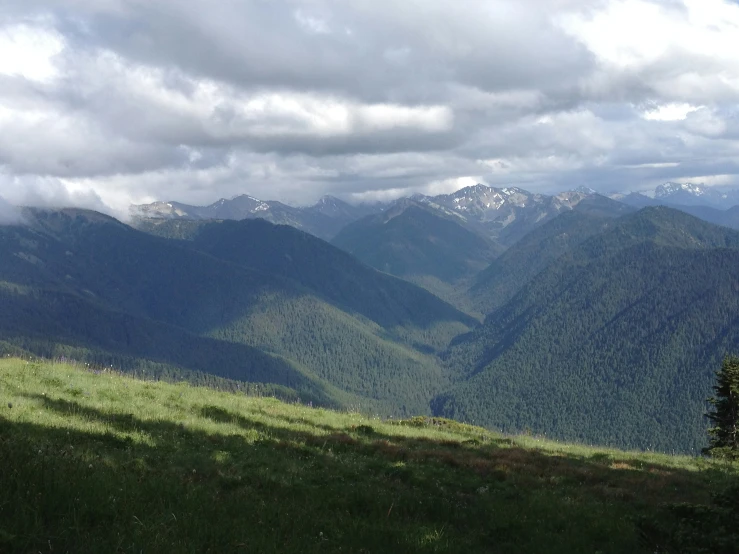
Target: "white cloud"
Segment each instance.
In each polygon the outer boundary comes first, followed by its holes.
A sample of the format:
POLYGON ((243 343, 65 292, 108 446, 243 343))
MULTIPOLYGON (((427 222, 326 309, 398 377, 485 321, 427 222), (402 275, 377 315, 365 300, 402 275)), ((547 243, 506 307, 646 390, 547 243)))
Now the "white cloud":
POLYGON ((635 85, 634 79, 643 87, 664 98, 702 104, 728 98, 739 99, 739 5, 729 0, 690 0, 674 1, 638 0, 610 0, 591 10, 580 10, 561 16, 558 23, 592 52, 601 66, 602 74, 593 76, 587 84, 591 88, 601 86, 605 80, 615 86, 635 85))
POLYGON ((40 26, 33 26, 25 24, 12 24, 5 26, 0 26, 0 75, 17 76, 33 81, 44 83, 54 80, 60 75, 56 60, 65 48, 65 41, 63 36, 57 32, 40 26))
POLYGON ((448 194, 465 187, 472 186, 479 183, 486 183, 481 175, 475 176, 466 176, 456 177, 440 180, 433 181, 420 188, 419 192, 428 195, 433 195, 448 194))
POLYGON ((53 178, 25 177, 11 176, 0 173, 0 196, 10 203, 16 206, 67 207, 80 207, 121 215, 105 203, 93 188, 69 186, 65 181, 53 178))
POLYGON ((684 30, 681 14, 677 13, 666 6, 647 0, 617 0, 603 3, 601 9, 593 12, 581 11, 561 16, 561 23, 565 29, 589 48, 602 63, 607 63, 622 69, 644 65, 657 60, 669 50, 673 41, 670 32, 674 26, 684 30))
POLYGON ((652 108, 643 112, 642 116, 647 120, 654 121, 678 121, 685 120, 688 115, 703 108, 703 106, 695 106, 685 103, 669 103, 652 108))

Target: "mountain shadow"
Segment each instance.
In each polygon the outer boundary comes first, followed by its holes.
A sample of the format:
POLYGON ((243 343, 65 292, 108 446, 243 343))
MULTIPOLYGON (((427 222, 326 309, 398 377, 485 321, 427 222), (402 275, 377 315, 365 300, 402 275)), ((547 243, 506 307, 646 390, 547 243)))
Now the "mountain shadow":
POLYGON ((475 321, 422 289, 369 268, 347 254, 307 234, 261 221, 226 222, 214 225, 202 235, 203 245, 157 237, 131 228, 107 216, 80 210, 27 210, 28 227, 0 227, 0 284, 13 299, 15 308, 0 314, 4 326, 15 344, 38 350, 45 339, 64 345, 159 364, 170 364, 182 369, 291 386, 297 380, 301 391, 321 391, 345 407, 362 403, 386 415, 428 411, 428 399, 447 381, 432 353, 445 347, 454 336, 471 328, 475 321), (243 357, 246 368, 232 373, 237 353, 243 357), (283 374, 267 371, 267 378, 256 367, 282 367, 283 374), (225 346, 221 357, 200 355, 225 346), (157 348, 145 346, 148 335, 157 337, 157 348), (108 326, 106 319, 117 321, 125 314, 125 324, 108 326), (49 320, 71 324, 49 329, 49 320), (14 318, 23 316, 23 325, 14 318))

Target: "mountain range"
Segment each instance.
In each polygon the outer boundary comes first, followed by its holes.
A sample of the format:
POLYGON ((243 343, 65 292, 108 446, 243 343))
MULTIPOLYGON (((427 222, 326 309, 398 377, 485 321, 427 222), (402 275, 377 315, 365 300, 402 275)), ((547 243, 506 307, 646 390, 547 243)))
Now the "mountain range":
MULTIPOLYGON (((600 196, 594 189, 582 186, 554 195, 532 193, 516 187, 497 188, 479 184, 460 189, 454 193, 432 196, 418 194, 389 203, 373 203, 351 204, 333 196, 324 196, 315 205, 296 207, 272 200, 261 200, 245 194, 229 199, 221 199, 208 206, 193 206, 174 201, 158 201, 150 204, 132 205, 129 211, 134 225, 139 226, 169 219, 232 219, 263 218, 273 223, 290 225, 328 240, 332 238, 346 225, 364 217, 374 215, 410 200, 418 204, 424 204, 493 239, 508 247, 528 232, 534 225, 575 207, 584 199, 600 196)), ((665 183, 648 192, 614 193, 602 195, 614 200, 638 208, 656 205, 665 205, 682 209, 693 207, 709 207, 722 212, 739 204, 739 190, 688 183, 665 183)))
POLYGON ((597 195, 575 191, 564 192, 554 196, 533 193, 514 187, 499 189, 480 184, 464 188, 454 193, 432 197, 416 196, 417 200, 443 213, 452 214, 463 224, 497 242, 504 247, 510 246, 534 228, 561 213, 573 209, 581 202, 597 195))
POLYGON ((132 224, 139 229, 157 234, 156 227, 168 220, 236 220, 262 218, 273 223, 290 225, 331 242, 375 268, 418 284, 469 312, 480 314, 484 306, 471 306, 466 295, 459 292, 469 286, 474 275, 508 248, 537 228, 561 214, 572 210, 612 216, 626 214, 634 208, 662 205, 675 208, 715 224, 739 229, 739 191, 688 184, 666 183, 648 194, 638 193, 602 195, 586 186, 554 195, 536 194, 514 187, 496 188, 480 184, 461 189, 451 194, 432 196, 416 195, 386 204, 381 203, 353 205, 331 196, 324 196, 314 206, 293 207, 274 201, 264 201, 245 195, 220 200, 209 206, 199 207, 173 202, 161 202, 131 207, 132 224))
POLYGON ((248 195, 240 195, 230 199, 221 199, 208 206, 194 206, 172 201, 130 206, 130 214, 134 225, 143 229, 148 229, 164 220, 176 219, 193 220, 237 220, 261 218, 276 224, 286 224, 325 239, 330 239, 345 225, 355 220, 383 209, 384 205, 352 205, 332 196, 324 196, 315 205, 304 208, 292 207, 277 201, 263 201, 248 195))
POLYGON ((460 290, 467 286, 468 280, 507 248, 529 232, 560 214, 574 209, 624 214, 630 207, 584 188, 552 196, 536 194, 514 187, 498 189, 484 185, 475 185, 447 195, 402 198, 388 205, 376 204, 351 205, 333 197, 324 197, 314 206, 296 208, 274 201, 263 201, 244 195, 203 207, 190 206, 175 202, 162 202, 132 207, 132 224, 143 231, 171 236, 174 231, 171 225, 162 233, 156 228, 168 221, 238 220, 261 218, 273 223, 289 225, 330 241, 375 268, 418 284, 469 312, 479 314, 479 310, 469 304, 460 290))
MULTIPOLYGON (((702 206, 658 207, 655 197, 646 208, 583 189, 552 196, 477 185, 446 196, 405 198, 388 206, 353 206, 327 197, 311 208, 295 208, 242 196, 201 209, 174 203, 139 208, 132 227, 93 211, 24 209, 25 224, 0 227, 0 352, 67 357, 159 378, 234 388, 246 383, 287 398, 387 415, 423 414, 450 417, 512 432, 528 430, 557 438, 635 448, 688 451, 700 448, 705 440, 704 404, 721 357, 739 348, 739 284, 735 276, 739 261, 739 232, 704 221, 722 215, 729 224, 735 211, 702 206), (332 220, 331 243, 294 227, 332 220), (292 217, 290 225, 267 222, 257 215, 292 217)), ((663 189, 660 199, 685 191, 663 189)))
POLYGON ((723 187, 711 187, 699 184, 687 183, 673 183, 669 182, 658 186, 652 191, 623 193, 614 193, 607 195, 612 199, 630 204, 637 207, 642 207, 654 205, 664 205, 676 207, 689 207, 700 206, 713 208, 722 211, 739 204, 739 189, 731 189, 723 187))
POLYGON ((552 196, 528 192, 517 187, 496 188, 479 184, 461 189, 451 194, 432 196, 416 195, 385 204, 381 203, 353 205, 331 196, 324 196, 316 204, 305 207, 294 207, 275 201, 263 201, 248 195, 242 195, 229 199, 221 199, 209 206, 193 206, 174 201, 130 206, 132 225, 146 230, 166 220, 236 220, 261 218, 273 223, 290 225, 330 241, 347 225, 362 218, 375 215, 387 210, 397 213, 398 209, 412 205, 426 205, 430 210, 504 246, 510 245, 537 225, 598 195, 590 189, 582 188, 552 196))

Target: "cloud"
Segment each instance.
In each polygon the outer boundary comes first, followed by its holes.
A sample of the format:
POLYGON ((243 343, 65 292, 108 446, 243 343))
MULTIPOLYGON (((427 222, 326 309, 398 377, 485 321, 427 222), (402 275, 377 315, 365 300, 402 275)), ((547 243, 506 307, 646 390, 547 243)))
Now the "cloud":
MULTIPOLYGON (((17 206, 30 206, 54 208, 73 207, 80 207, 103 212, 118 217, 124 217, 127 210, 120 206, 112 206, 104 202, 93 186, 85 186, 74 182, 51 178, 42 178, 31 176, 11 176, 0 173, 0 197, 7 203, 17 206)), ((129 197, 126 192, 125 197, 129 197)))
POLYGON ((14 225, 21 224, 23 220, 19 211, 12 205, 0 196, 0 225, 14 225))
POLYGON ((76 204, 123 215, 128 203, 167 198, 201 204, 241 193, 303 204, 327 193, 353 198, 378 198, 417 192, 447 191, 475 180, 547 191, 584 184, 599 190, 642 188, 664 180, 701 178, 708 183, 739 184, 735 159, 739 144, 739 51, 736 47, 739 5, 729 0, 471 0, 405 0, 282 0, 278 2, 207 2, 203 0, 69 0, 7 0, 0 11, 0 193, 15 204, 76 204))
POLYGON ((637 99, 678 103, 701 104, 717 102, 735 102, 739 97, 739 51, 736 47, 736 32, 739 25, 739 5, 729 0, 612 0, 601 4, 600 8, 593 11, 581 11, 559 16, 560 24, 571 36, 583 44, 594 55, 598 68, 585 82, 586 90, 595 96, 617 98, 627 96, 633 101, 637 99))
POLYGON ((670 121, 685 120, 688 115, 701 109, 703 106, 695 106, 685 103, 671 103, 667 104, 663 104, 650 109, 643 113, 643 117, 648 120, 659 121, 670 121))
POLYGON ((15 24, 4 27, 0 33, 0 51, 4 52, 0 60, 0 74, 21 77, 28 80, 44 83, 51 81, 58 77, 58 70, 54 63, 54 58, 64 50, 64 38, 59 33, 35 26, 30 26, 26 24, 15 24))

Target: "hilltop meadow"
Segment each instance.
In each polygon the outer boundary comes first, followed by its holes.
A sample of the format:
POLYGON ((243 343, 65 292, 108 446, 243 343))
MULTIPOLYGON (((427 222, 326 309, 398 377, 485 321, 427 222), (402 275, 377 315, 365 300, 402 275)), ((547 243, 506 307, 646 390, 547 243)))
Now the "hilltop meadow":
POLYGON ((450 420, 421 417, 392 420, 186 385, 137 380, 112 372, 95 372, 65 364, 7 358, 0 360, 0 551, 14 553, 185 552, 602 552, 731 552, 736 513, 721 503, 722 494, 737 482, 737 466, 706 459, 601 449, 547 441, 533 436, 506 436, 450 420), (715 536, 705 530, 716 525, 715 536))

